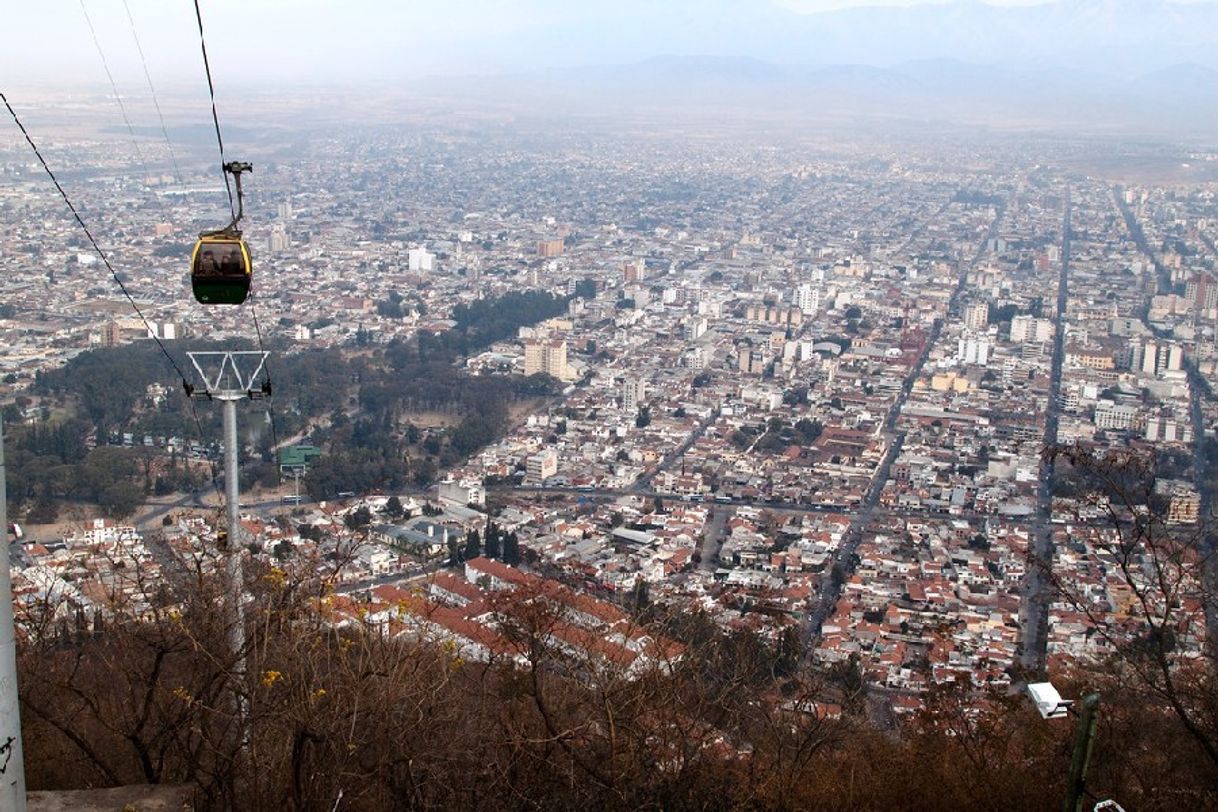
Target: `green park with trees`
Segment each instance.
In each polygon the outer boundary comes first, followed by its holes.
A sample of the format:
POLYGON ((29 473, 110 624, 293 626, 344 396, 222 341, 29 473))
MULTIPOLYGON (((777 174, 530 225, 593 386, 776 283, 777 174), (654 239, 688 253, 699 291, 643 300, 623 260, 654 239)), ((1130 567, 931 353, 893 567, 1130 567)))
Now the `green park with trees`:
MULTIPOLYGON (((570 298, 526 290, 454 307, 452 329, 438 333, 423 332, 369 352, 335 348, 309 348, 297 351, 272 341, 267 366, 273 396, 248 409, 240 424, 246 450, 243 480, 273 486, 277 480, 274 446, 296 437, 325 450, 303 482, 312 497, 329 498, 341 492, 424 487, 440 472, 500 437, 508 424, 512 403, 556 395, 561 385, 548 376, 482 376, 469 374, 460 362, 468 355, 514 335, 519 328, 563 313, 570 298), (421 429, 410 417, 421 412, 442 414, 450 425, 421 429)), ((182 345, 169 346, 176 368, 152 341, 82 352, 62 367, 37 374, 28 394, 50 407, 34 422, 7 422, 9 495, 14 509, 32 521, 54 521, 63 503, 93 503, 112 518, 130 515, 148 495, 194 490, 212 480, 221 434, 220 410, 184 396, 178 371, 192 369, 182 345)), ((189 342, 191 351, 222 350, 214 342, 189 342)), ((255 349, 239 342, 223 349, 255 349)))

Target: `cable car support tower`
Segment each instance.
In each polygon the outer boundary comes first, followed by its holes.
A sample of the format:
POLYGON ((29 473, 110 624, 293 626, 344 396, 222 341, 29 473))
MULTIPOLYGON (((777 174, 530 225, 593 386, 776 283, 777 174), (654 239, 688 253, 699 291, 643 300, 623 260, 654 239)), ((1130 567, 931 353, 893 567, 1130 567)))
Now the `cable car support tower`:
POLYGON ((239 513, 239 451, 236 405, 238 401, 268 398, 272 394, 269 380, 255 389, 255 382, 263 370, 268 353, 264 351, 201 351, 186 353, 206 387, 201 390, 184 383, 187 395, 194 399, 219 400, 222 407, 224 459, 225 501, 227 517, 226 576, 229 599, 228 635, 233 661, 239 723, 243 739, 246 710, 243 689, 246 674, 245 657, 246 644, 243 603, 244 585, 241 532, 239 513))

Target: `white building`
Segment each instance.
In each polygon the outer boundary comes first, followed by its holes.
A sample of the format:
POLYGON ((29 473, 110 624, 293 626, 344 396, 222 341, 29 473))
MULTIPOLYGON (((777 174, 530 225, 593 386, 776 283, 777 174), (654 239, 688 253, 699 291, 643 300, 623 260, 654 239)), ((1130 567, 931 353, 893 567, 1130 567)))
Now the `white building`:
POLYGON ((552 449, 547 449, 526 458, 526 480, 531 483, 541 483, 557 473, 557 452, 552 449))
POLYGON ((799 308, 804 315, 813 315, 818 311, 820 304, 820 291, 812 285, 805 283, 796 287, 792 301, 795 307, 799 308))
POLYGON ((486 491, 482 484, 465 480, 459 482, 450 479, 440 482, 438 496, 441 501, 457 505, 465 505, 470 504, 485 505, 486 497, 486 491))
POLYGON ((170 322, 150 322, 148 330, 148 338, 159 338, 163 340, 173 340, 177 338, 178 334, 178 329, 176 323, 170 322))
POLYGON ((1154 342, 1146 342, 1141 349, 1141 353, 1135 353, 1135 357, 1140 356, 1137 367, 1144 375, 1155 375, 1157 371, 1158 353, 1158 345, 1154 342))
POLYGON ((1183 348, 1178 344, 1171 342, 1159 343, 1152 340, 1133 343, 1130 360, 1130 368, 1135 371, 1147 376, 1158 375, 1168 371, 1179 371, 1183 369, 1184 353, 1183 348))
POLYGON ((988 363, 990 346, 988 340, 982 338, 971 337, 959 339, 956 359, 967 365, 975 364, 985 367, 988 363))
POLYGON ((1177 421, 1174 417, 1152 417, 1147 419, 1144 435, 1145 440, 1153 442, 1174 442, 1191 443, 1193 439, 1193 433, 1190 425, 1186 422, 1177 421))
POLYGON ((1137 407, 1125 404, 1117 404, 1107 400, 1100 400, 1096 405, 1093 419, 1098 429, 1104 429, 1125 430, 1133 427, 1137 416, 1137 407))
POLYGON ((1166 371, 1179 371, 1183 368, 1184 352, 1183 347, 1177 344, 1173 344, 1168 347, 1168 356, 1166 366, 1166 371))
POLYGON ((424 272, 433 270, 434 255, 427 251, 425 248, 419 247, 408 250, 408 270, 412 272, 424 272))
POLYGON ((1043 342, 1049 341, 1052 337, 1053 323, 1047 319, 1038 319, 1028 315, 1017 315, 1012 318, 1010 330, 1010 340, 1018 344, 1026 341, 1043 342))
POLYGON ((274 224, 268 242, 268 247, 271 252, 279 252, 288 250, 291 246, 291 240, 285 228, 282 224, 274 224))

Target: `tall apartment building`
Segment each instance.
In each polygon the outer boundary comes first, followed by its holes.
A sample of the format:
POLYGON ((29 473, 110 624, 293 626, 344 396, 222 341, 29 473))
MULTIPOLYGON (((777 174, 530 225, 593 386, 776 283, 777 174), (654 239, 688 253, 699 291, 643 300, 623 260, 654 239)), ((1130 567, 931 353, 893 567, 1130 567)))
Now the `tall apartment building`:
POLYGON ((546 449, 526 458, 526 481, 535 484, 540 483, 557 473, 557 452, 552 449, 546 449))
POLYGON ((1167 371, 1180 371, 1183 367, 1183 348, 1179 345, 1171 342, 1161 343, 1154 341, 1134 342, 1131 348, 1130 363, 1130 369, 1148 376, 1160 374, 1167 371))
POLYGON ((628 413, 634 413, 646 401, 646 385, 644 380, 640 378, 628 377, 624 381, 622 390, 623 410, 628 413))
POLYGON ((408 270, 412 272, 424 272, 433 270, 434 256, 424 248, 420 247, 408 250, 408 270))
POLYGON ((1208 272, 1201 272, 1193 275, 1188 282, 1186 288, 1186 298, 1192 303, 1194 310, 1213 310, 1218 308, 1218 280, 1208 272))
POLYGON ((623 292, 624 298, 632 300, 635 304, 635 308, 646 308, 651 302, 651 297, 650 288, 645 286, 631 285, 623 287, 623 292))
POLYGON ((524 342, 524 374, 529 375, 536 374, 544 371, 545 363, 545 354, 544 343, 539 340, 528 340, 524 342))
POLYGON ((986 366, 988 365, 990 347, 988 341, 984 338, 971 337, 959 339, 956 358, 964 364, 986 366))
POLYGON ((805 283, 797 286, 794 292, 792 300, 793 304, 806 316, 814 315, 819 308, 820 302, 820 290, 810 284, 805 283))
POLYGON ((560 256, 564 250, 564 240, 560 238, 540 240, 537 245, 537 252, 540 257, 549 258, 560 256))
POLYGON ((695 317, 688 320, 685 325, 685 338, 689 341, 695 341, 703 336, 706 332, 708 328, 708 320, 703 317, 695 317))
POLYGON ((988 325, 988 304, 985 302, 979 302, 968 305, 965 309, 964 314, 965 328, 973 330, 984 330, 988 325))
POLYGON ((746 347, 741 347, 739 351, 738 366, 739 371, 749 374, 763 374, 770 361, 769 355, 762 348, 746 347))
POLYGON ((269 240, 269 251, 274 252, 285 251, 291 247, 291 240, 285 228, 282 224, 273 224, 269 240))
POLYGON ((794 306, 786 308, 751 304, 745 308, 745 318, 752 321, 759 321, 774 324, 798 326, 802 324, 804 315, 800 309, 794 306))
POLYGON ((571 372, 567 362, 567 344, 565 340, 543 339, 535 339, 524 342, 524 375, 530 375, 540 373, 546 373, 559 380, 570 380, 571 372))
POLYGON ((1176 344, 1172 344, 1167 347, 1166 371, 1179 371, 1183 369, 1184 355, 1183 347, 1176 344))
POLYGON ((1179 421, 1172 417, 1156 417, 1147 418, 1143 439, 1152 442, 1174 442, 1191 443, 1193 439, 1193 434, 1190 426, 1187 421, 1179 421))
POLYGON ((1052 337, 1053 329, 1053 323, 1047 319, 1040 319, 1027 315, 1017 315, 1011 320, 1010 335, 1010 340, 1018 344, 1026 341, 1043 342, 1049 341, 1052 337))

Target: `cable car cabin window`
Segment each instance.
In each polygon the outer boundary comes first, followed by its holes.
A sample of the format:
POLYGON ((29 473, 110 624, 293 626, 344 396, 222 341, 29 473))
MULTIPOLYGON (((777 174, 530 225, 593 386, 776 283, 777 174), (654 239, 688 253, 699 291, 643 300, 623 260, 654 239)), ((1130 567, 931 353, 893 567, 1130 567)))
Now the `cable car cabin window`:
POLYGON ((241 304, 248 295, 251 275, 251 263, 248 249, 242 240, 229 238, 202 238, 196 245, 192 262, 192 288, 196 299, 203 304, 241 304))

